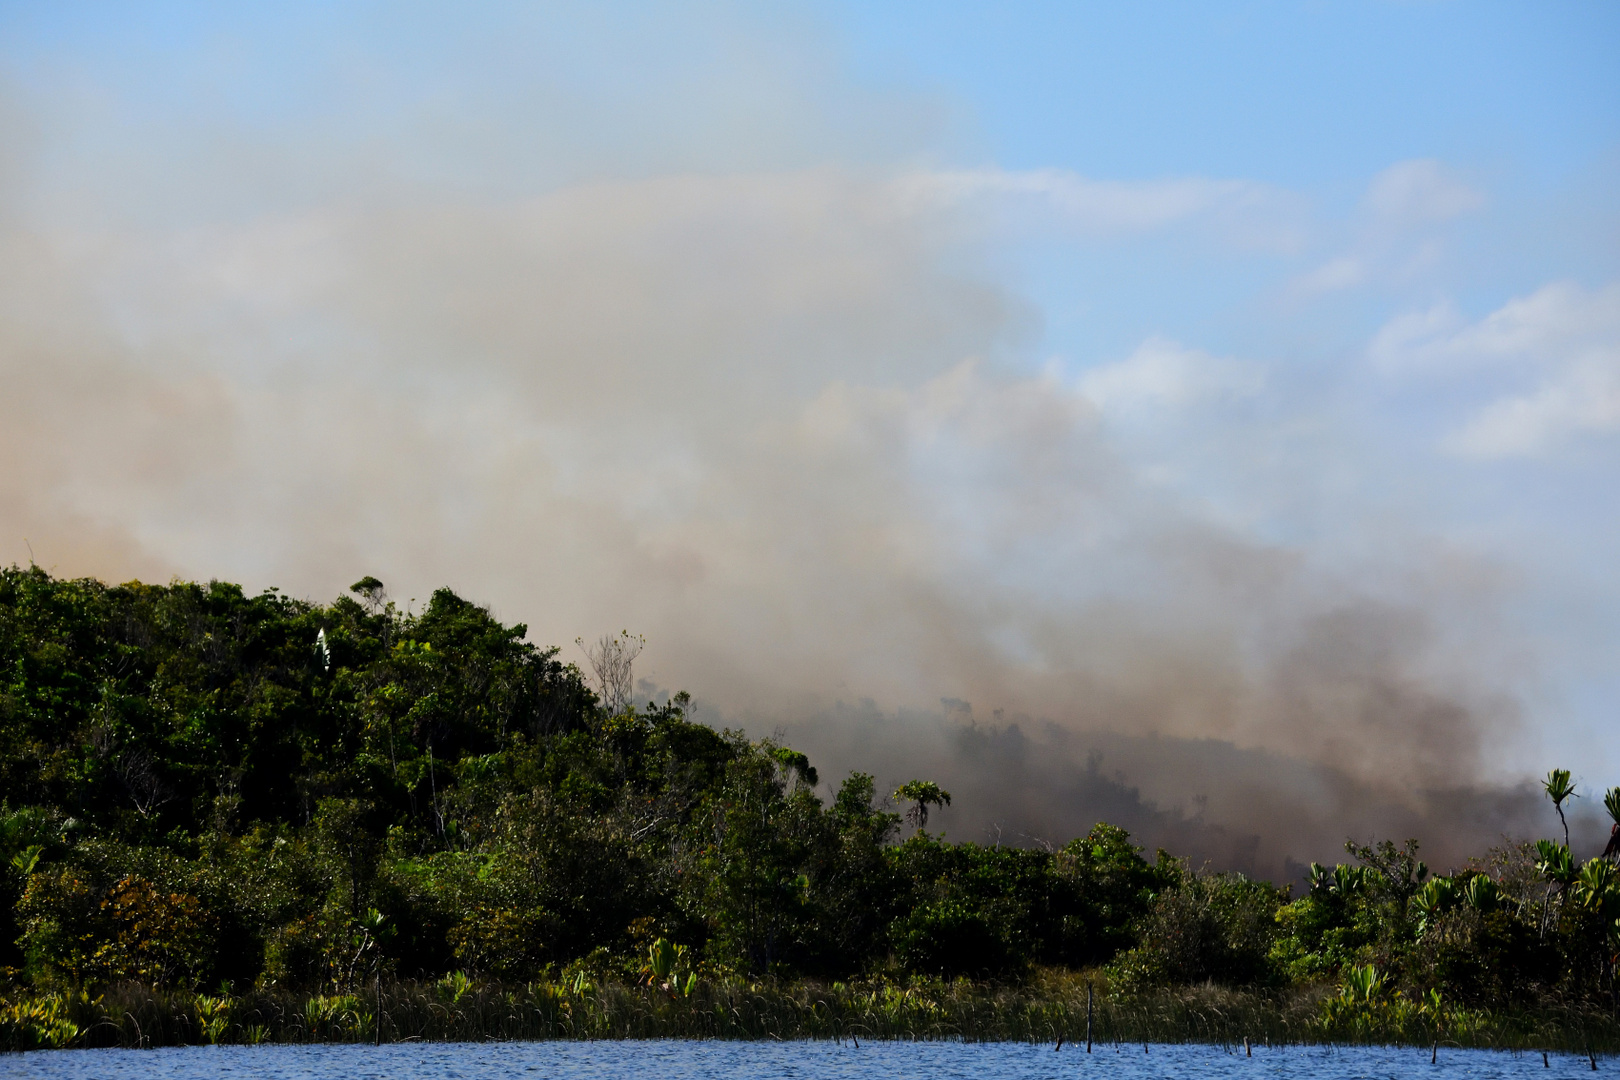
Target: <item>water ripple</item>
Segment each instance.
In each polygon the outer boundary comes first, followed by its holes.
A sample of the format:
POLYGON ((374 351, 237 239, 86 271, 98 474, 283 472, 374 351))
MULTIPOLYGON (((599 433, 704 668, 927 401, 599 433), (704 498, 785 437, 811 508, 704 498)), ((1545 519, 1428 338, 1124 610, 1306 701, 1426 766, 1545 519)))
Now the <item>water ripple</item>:
POLYGON ((1546 1069, 1539 1054, 1441 1049, 1438 1064, 1431 1066, 1429 1050, 1408 1048, 1257 1047, 1249 1058, 1238 1048, 1173 1045, 1098 1048, 1091 1056, 1075 1045, 1062 1048, 1021 1044, 901 1043, 731 1042, 627 1041, 587 1043, 407 1043, 384 1046, 321 1045, 50 1051, 0 1055, 0 1077, 89 1080, 254 1078, 258 1080, 363 1080, 401 1078, 580 1080, 611 1077, 617 1080, 729 1080, 875 1078, 946 1080, 1065 1080, 1090 1074, 1120 1080, 1172 1077, 1308 1077, 1329 1080, 1423 1076, 1446 1077, 1571 1077, 1592 1075, 1587 1059, 1555 1054, 1546 1069))

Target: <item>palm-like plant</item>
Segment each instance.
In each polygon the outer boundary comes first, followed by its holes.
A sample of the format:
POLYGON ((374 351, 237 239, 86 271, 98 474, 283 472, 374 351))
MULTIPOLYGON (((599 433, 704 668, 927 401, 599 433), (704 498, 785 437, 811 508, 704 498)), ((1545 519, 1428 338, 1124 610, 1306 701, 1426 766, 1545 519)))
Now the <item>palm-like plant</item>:
POLYGON ((1565 889, 1574 882, 1577 872, 1569 848, 1544 839, 1536 842, 1537 857, 1536 870, 1544 879, 1565 889))
POLYGON ((1421 938, 1442 914, 1457 904, 1457 891, 1455 882, 1450 877, 1437 877, 1430 880, 1412 897, 1411 904, 1417 914, 1417 930, 1421 938))
POLYGON ((1482 914, 1487 914, 1496 909, 1502 899, 1502 893, 1496 881, 1484 874, 1478 874, 1469 879, 1464 889, 1463 896, 1469 906, 1482 914))
POLYGON ((1332 891, 1346 898, 1365 892, 1368 882, 1368 873, 1366 867, 1356 867, 1340 864, 1335 867, 1332 891))
POLYGON ((1600 858, 1594 858, 1581 868, 1575 882, 1574 892, 1577 905, 1587 910, 1600 913, 1614 909, 1620 897, 1620 876, 1612 864, 1600 858))
POLYGON ((649 945, 647 962, 640 971, 648 985, 657 984, 672 993, 689 995, 696 984, 696 975, 690 971, 690 957, 688 946, 675 944, 661 936, 649 945))
POLYGON ((1553 803, 1563 825, 1565 840, 1565 847, 1569 847, 1569 832, 1566 818, 1562 809, 1562 803, 1569 798, 1577 797, 1569 769, 1555 769, 1549 771, 1544 784, 1544 790, 1553 803))
POLYGON ((1369 1003, 1375 1000, 1384 988, 1386 980, 1371 963, 1366 965, 1352 966, 1345 971, 1341 988, 1341 997, 1346 1000, 1359 1003, 1369 1003))
POLYGON ((1607 859, 1613 858, 1620 861, 1620 787, 1611 787, 1604 795, 1603 803, 1613 822, 1610 837, 1600 858, 1607 859))
POLYGON ((898 788, 892 795, 898 801, 913 803, 912 807, 905 815, 919 831, 926 825, 929 806, 948 806, 951 802, 951 794, 932 781, 912 780, 898 788))

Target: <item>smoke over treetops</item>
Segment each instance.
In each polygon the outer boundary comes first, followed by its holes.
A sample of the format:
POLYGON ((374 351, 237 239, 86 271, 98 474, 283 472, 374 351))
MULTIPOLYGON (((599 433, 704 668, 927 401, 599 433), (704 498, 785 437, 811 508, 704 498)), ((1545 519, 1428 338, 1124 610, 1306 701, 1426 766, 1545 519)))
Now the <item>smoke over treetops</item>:
MULTIPOLYGON (((1437 863, 1551 823, 1525 779, 1544 770, 1545 714, 1563 715, 1547 611, 1574 612, 1588 582, 1583 552, 1492 516, 1475 469, 1517 384, 1495 367, 1495 402, 1452 396, 1435 414, 1405 420, 1460 356, 1508 356, 1530 339, 1554 381, 1581 356, 1609 365, 1620 338, 1614 287, 1529 287, 1473 318, 1398 295, 1374 321, 1334 307, 1316 270, 1343 247, 1367 273, 1438 244, 1483 198, 1436 162, 1395 163, 1337 218, 1302 192, 1229 178, 1098 182, 1066 170, 943 169, 922 147, 935 102, 825 87, 814 63, 690 80, 593 112, 544 81, 461 86, 460 123, 441 124, 443 102, 415 98, 372 127, 374 85, 336 80, 323 119, 261 124, 229 110, 173 115, 105 72, 34 71, 0 90, 0 327, 0 556, 71 575, 226 578, 323 599, 372 572, 403 605, 445 583, 548 645, 626 628, 648 639, 639 671, 661 687, 692 690, 713 720, 782 733, 832 780, 848 769, 937 780, 957 796, 938 823, 955 837, 1060 842, 1101 818, 1216 863, 1284 877, 1294 861, 1334 857, 1346 836, 1418 836, 1437 863), (1180 318, 1205 292, 1225 297, 1222 318, 1180 318), (1062 287, 1032 284, 1030 267, 1063 259, 1062 287)), ((792 54, 791 33, 752 26, 768 55, 792 54)), ((382 86, 401 73, 375 57, 382 86)))

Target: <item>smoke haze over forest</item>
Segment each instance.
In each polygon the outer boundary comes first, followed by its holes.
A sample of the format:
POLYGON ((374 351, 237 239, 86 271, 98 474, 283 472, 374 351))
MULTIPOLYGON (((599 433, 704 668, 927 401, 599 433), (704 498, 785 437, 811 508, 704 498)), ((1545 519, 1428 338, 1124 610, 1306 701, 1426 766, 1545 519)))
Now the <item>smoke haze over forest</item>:
MULTIPOLYGON (((834 781, 850 769, 937 780, 956 796, 938 820, 952 838, 1059 843, 1106 818, 1153 844, 1279 879, 1340 852, 1345 836, 1418 837, 1439 864, 1554 825, 1532 778, 1565 764, 1591 789, 1620 782, 1613 737, 1620 698, 1620 112, 1620 22, 1606 9, 1272 8, 1239 26, 1188 8, 1172 19, 1032 8, 1017 27, 974 8, 867 15, 843 7, 527 10, 291 6, 255 15, 176 5, 106 17, 4 5, 0 32, 0 559, 112 580, 216 577, 325 600, 374 573, 403 608, 446 584, 552 645, 626 629, 646 636, 645 692, 692 691, 704 720, 782 735, 834 781), (1345 38, 1378 58, 1313 81, 1345 38)), ((1573 824, 1588 845, 1601 839, 1589 797, 1573 824)))

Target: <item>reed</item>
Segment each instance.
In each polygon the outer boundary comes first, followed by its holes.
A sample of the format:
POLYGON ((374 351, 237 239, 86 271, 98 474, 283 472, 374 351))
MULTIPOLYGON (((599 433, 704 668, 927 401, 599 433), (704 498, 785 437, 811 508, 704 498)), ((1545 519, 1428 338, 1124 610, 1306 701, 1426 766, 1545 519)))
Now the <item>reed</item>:
POLYGON ((0 1006, 0 1047, 10 1050, 74 1046, 147 1047, 206 1043, 650 1039, 820 1039, 1084 1042, 1087 983, 1097 987, 1092 1014, 1093 1039, 1101 1050, 1115 1043, 1293 1044, 1372 1043, 1611 1053, 1620 1049, 1620 1025, 1611 1014, 1552 1006, 1535 1012, 1462 1014, 1463 1018, 1373 1012, 1349 1017, 1333 1011, 1329 987, 1273 993, 1206 986, 1132 995, 1112 994, 1085 977, 1045 976, 1017 986, 938 982, 846 984, 702 981, 687 994, 650 986, 586 980, 504 986, 448 978, 435 983, 403 981, 384 985, 378 995, 318 995, 257 991, 231 997, 161 991, 129 983, 95 997, 73 992, 14 998, 0 1006))

